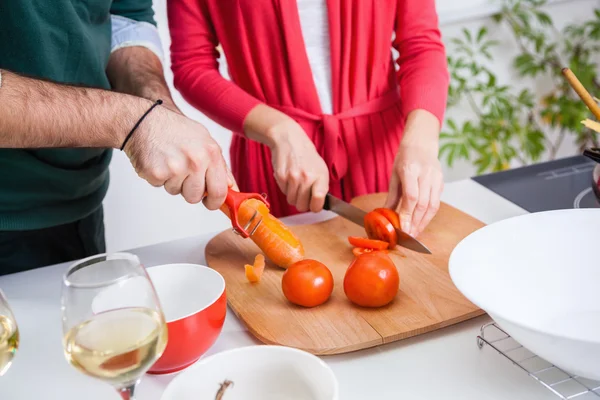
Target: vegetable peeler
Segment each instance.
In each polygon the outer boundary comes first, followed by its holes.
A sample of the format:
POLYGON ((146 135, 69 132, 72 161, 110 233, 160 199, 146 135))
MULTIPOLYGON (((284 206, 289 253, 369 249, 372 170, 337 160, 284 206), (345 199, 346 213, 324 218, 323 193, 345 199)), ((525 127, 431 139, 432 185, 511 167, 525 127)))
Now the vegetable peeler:
POLYGON ((257 222, 250 233, 247 231, 258 215, 259 215, 257 210, 244 227, 241 226, 238 219, 238 212, 239 208, 244 201, 251 199, 256 199, 261 201, 269 208, 269 204, 265 198, 265 196, 255 193, 244 193, 238 192, 229 187, 227 196, 221 209, 225 206, 229 209, 230 219, 231 219, 234 232, 245 238, 250 237, 256 230, 262 221, 262 218, 257 222))

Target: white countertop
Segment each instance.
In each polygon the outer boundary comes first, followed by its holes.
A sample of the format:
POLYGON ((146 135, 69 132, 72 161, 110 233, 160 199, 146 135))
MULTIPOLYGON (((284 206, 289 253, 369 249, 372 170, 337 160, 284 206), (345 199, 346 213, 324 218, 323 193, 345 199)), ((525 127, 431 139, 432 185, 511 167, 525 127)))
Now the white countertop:
MULTIPOLYGON (((476 337, 482 324, 491 321, 486 316, 413 338, 345 355, 322 357, 332 368, 340 384, 341 400, 430 399, 513 399, 550 400, 556 397, 488 346, 480 350, 476 344, 476 337)), ((0 379, 0 400, 50 399, 73 400, 78 399, 97 400, 118 399, 117 395, 110 386, 81 374, 69 365, 63 356, 61 342, 60 301, 61 277, 68 264, 63 264, 0 277, 0 286, 9 299, 21 331, 21 345, 13 364, 6 375, 0 379)), ((526 213, 527 212, 471 180, 465 180, 446 184, 442 200, 487 223, 526 213)), ((214 233, 134 250, 146 266, 177 262, 205 263, 204 247, 214 233)), ((244 328, 229 309, 222 334, 206 355, 241 346, 259 344, 244 328)), ((165 388, 176 375, 164 376, 145 375, 137 392, 137 400, 159 400, 165 388)), ((318 215, 304 215, 285 219, 288 224, 311 222, 332 216, 325 212, 318 215)), ((219 226, 215 232, 227 227, 219 226)))

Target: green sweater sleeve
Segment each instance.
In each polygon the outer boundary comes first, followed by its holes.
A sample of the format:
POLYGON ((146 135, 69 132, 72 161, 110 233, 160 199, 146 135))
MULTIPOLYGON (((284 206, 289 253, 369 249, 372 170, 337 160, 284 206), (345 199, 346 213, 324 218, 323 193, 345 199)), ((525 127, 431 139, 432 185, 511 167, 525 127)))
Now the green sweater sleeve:
POLYGON ((136 21, 149 23, 155 26, 157 25, 154 16, 154 11, 152 7, 152 0, 113 0, 110 13, 116 15, 131 19, 136 21))

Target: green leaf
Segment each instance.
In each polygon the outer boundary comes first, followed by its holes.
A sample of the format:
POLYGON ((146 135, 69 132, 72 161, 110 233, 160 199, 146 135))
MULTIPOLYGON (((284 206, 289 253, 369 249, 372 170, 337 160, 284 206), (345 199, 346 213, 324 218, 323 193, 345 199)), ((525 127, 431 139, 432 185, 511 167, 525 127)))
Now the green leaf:
POLYGON ((541 11, 538 11, 535 13, 538 20, 542 25, 547 26, 551 26, 553 22, 552 21, 551 17, 546 13, 541 11))
POLYGON ((498 23, 502 22, 502 21, 504 17, 502 13, 497 13, 492 15, 492 18, 494 22, 498 23))
POLYGON ((536 37, 535 41, 535 45, 536 53, 540 53, 544 44, 544 36, 540 35, 541 36, 536 37))
POLYGON ((452 119, 448 119, 446 122, 448 126, 452 129, 453 132, 457 132, 458 130, 457 126, 454 120, 452 119))
POLYGON ((530 15, 523 11, 518 11, 517 13, 516 11, 516 16, 521 22, 525 28, 529 28, 530 24, 530 15))
POLYGON ((464 144, 462 144, 459 148, 459 154, 463 159, 468 160, 469 158, 469 154, 468 147, 464 144))
POLYGON ((514 64, 515 67, 523 77, 528 75, 535 76, 535 74, 539 69, 535 62, 534 58, 531 54, 527 53, 523 53, 516 57, 514 64))
POLYGON ((489 73, 488 76, 488 81, 487 86, 490 87, 490 88, 495 86, 496 84, 496 76, 493 74, 489 73))
POLYGON ((517 101, 521 104, 527 107, 532 108, 534 105, 534 97, 532 93, 527 89, 522 89, 517 98, 517 101))
POLYGON ((477 43, 480 43, 483 38, 484 38, 487 33, 487 28, 484 26, 480 28, 477 37, 477 43))
POLYGON ((462 31, 466 38, 469 43, 471 43, 473 42, 472 37, 472 35, 470 31, 465 28, 464 27, 462 31))
POLYGON ((456 150, 456 146, 453 146, 448 156, 447 161, 449 166, 453 166, 455 157, 457 152, 456 150))
POLYGON ((489 40, 484 43, 481 48, 484 49, 482 48, 488 49, 488 48, 497 46, 501 43, 499 41, 495 40, 489 40))
POLYGON ((556 50, 557 45, 558 44, 554 43, 547 46, 546 47, 544 52, 547 57, 548 55, 556 50))

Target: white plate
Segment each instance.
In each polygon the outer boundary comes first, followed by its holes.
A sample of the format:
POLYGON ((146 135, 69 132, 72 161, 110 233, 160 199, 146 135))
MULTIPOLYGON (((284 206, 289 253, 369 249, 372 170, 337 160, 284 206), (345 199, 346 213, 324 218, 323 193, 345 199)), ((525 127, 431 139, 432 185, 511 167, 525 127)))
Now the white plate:
POLYGON ((221 383, 228 380, 234 384, 227 389, 223 399, 234 400, 338 400, 338 383, 331 369, 319 358, 309 353, 296 349, 280 346, 259 345, 239 348, 222 352, 201 360, 176 377, 166 388, 161 400, 214 400, 221 383))
POLYGON ((600 381, 600 209, 570 209, 529 214, 508 219, 483 227, 460 242, 451 255, 449 262, 450 275, 458 289, 471 301, 483 309, 518 342, 539 356, 571 373, 600 381))

